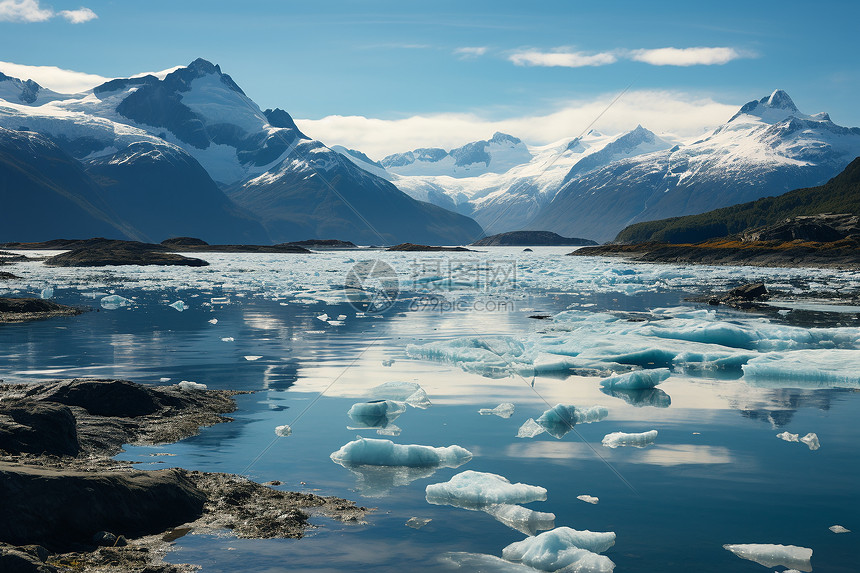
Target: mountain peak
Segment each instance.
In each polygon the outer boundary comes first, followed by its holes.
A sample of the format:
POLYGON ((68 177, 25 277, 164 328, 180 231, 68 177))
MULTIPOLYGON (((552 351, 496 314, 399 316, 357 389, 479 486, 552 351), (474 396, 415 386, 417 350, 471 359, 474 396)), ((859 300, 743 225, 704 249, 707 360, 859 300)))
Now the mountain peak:
POLYGON ((489 142, 494 143, 508 143, 517 144, 521 143, 521 140, 511 135, 500 132, 495 132, 489 142))
POLYGON ((764 98, 759 102, 773 108, 785 109, 794 112, 799 111, 790 97, 786 92, 780 89, 776 89, 768 98, 764 98))
POLYGON ((730 122, 743 115, 753 115, 765 119, 766 116, 772 120, 781 120, 793 115, 800 113, 793 101, 787 93, 780 89, 776 89, 771 95, 760 99, 751 101, 744 105, 729 121, 730 122))

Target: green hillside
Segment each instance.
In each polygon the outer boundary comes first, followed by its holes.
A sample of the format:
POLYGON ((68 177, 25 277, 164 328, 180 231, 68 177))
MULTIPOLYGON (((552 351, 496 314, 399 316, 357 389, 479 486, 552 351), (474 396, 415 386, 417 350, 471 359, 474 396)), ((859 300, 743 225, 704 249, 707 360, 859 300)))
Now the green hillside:
POLYGON ((795 190, 776 197, 769 197, 700 214, 638 223, 623 229, 617 236, 614 242, 625 243, 660 242, 667 243, 693 243, 742 232, 747 229, 776 223, 790 217, 826 213, 843 213, 860 214, 860 156, 848 165, 844 171, 822 186, 795 190))

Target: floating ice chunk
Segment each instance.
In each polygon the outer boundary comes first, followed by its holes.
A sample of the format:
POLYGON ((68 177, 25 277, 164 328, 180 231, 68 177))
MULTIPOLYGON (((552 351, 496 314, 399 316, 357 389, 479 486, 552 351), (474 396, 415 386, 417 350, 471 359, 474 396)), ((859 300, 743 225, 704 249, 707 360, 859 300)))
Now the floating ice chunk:
POLYGON ((276 427, 274 431, 277 436, 282 437, 287 437, 291 435, 292 431, 291 427, 288 425, 282 425, 276 427))
POLYGON ((478 409, 481 415, 495 415, 504 419, 510 418, 514 414, 515 408, 514 404, 505 402, 491 409, 487 408, 478 409))
POLYGON ((207 389, 207 385, 190 381, 183 380, 177 384, 178 388, 184 391, 201 391, 207 389))
POLYGON ((725 544, 724 548, 741 558, 755 562, 766 567, 782 566, 795 569, 804 572, 812 572, 812 567, 810 561, 813 553, 813 549, 789 545, 767 544, 725 544))
POLYGON ((218 323, 218 319, 214 318, 208 321, 210 324, 215 325, 218 323))
POLYGON ((616 565, 607 557, 598 554, 612 547, 615 543, 616 536, 614 532, 602 532, 580 531, 565 527, 560 527, 519 542, 512 543, 502 550, 503 559, 522 563, 542 571, 558 571, 588 573, 611 573, 616 565))
POLYGON ((341 314, 339 315, 338 315, 336 320, 342 322, 346 320, 347 319, 347 315, 341 314))
POLYGON ((344 321, 336 320, 328 320, 327 323, 332 326, 340 326, 344 325, 344 321))
POLYGON ((599 421, 608 416, 608 409, 601 406, 594 406, 581 408, 571 405, 558 404, 552 408, 544 412, 535 422, 540 426, 549 434, 559 439, 572 430, 574 425, 578 423, 590 423, 599 421))
POLYGON ((618 375, 612 376, 601 381, 600 384, 602 387, 622 390, 633 390, 653 388, 669 377, 671 373, 669 369, 665 368, 645 370, 637 370, 618 375))
POLYGON ((603 420, 608 416, 609 412, 607 408, 602 406, 591 406, 589 407, 574 407, 574 414, 576 423, 583 424, 593 423, 603 420))
POLYGON ((804 437, 800 438, 800 441, 808 446, 810 450, 814 451, 820 449, 820 442, 817 434, 813 433, 807 433, 804 437))
POLYGON ((159 379, 159 382, 164 383, 168 382, 172 379, 168 377, 163 377, 159 379))
POLYGON ((654 442, 658 434, 657 429, 640 433, 632 433, 616 432, 608 434, 603 438, 602 443, 604 447, 615 448, 625 446, 631 446, 639 448, 646 447, 654 442))
POLYGON ((430 518, 426 518, 412 517, 404 524, 409 527, 417 530, 422 528, 433 520, 430 518))
POLYGON ((799 434, 792 434, 786 431, 776 435, 780 439, 789 442, 799 442, 799 434))
POLYGON ((325 322, 329 320, 329 316, 325 313, 317 316, 316 317, 317 319, 321 321, 325 322))
POLYGON ((448 505, 470 509, 482 509, 489 505, 500 504, 515 504, 546 500, 547 490, 542 487, 519 483, 513 484, 502 476, 495 474, 468 470, 455 475, 447 482, 428 485, 425 490, 425 497, 429 503, 437 505, 448 505))
POLYGON ((425 409, 432 405, 426 393, 419 384, 408 382, 387 382, 370 389, 369 394, 369 398, 404 402, 413 407, 425 409))
POLYGON ((254 355, 247 355, 249 356, 244 356, 244 359, 247 361, 256 361, 262 358, 262 356, 254 355))
POLYGON ((54 291, 53 287, 48 286, 50 287, 43 288, 40 294, 40 298, 45 299, 49 299, 53 297, 54 295, 54 291))
POLYGON ((590 504, 598 504, 600 498, 586 494, 584 494, 582 495, 577 496, 577 499, 590 504))
POLYGON ((614 388, 608 388, 602 387, 601 392, 610 396, 621 399, 627 403, 635 407, 652 406, 650 407, 666 408, 671 405, 671 397, 665 392, 658 388, 653 388, 633 390, 625 390, 614 388))
POLYGON ((838 534, 844 533, 848 533, 851 531, 850 530, 840 525, 834 525, 827 528, 832 532, 838 534))
MULTIPOLYGON (((210 304, 213 305, 225 305, 230 304, 230 299, 227 297, 214 297, 210 298, 210 304)), ((238 293, 236 296, 240 296, 238 293)))
POLYGON ((516 437, 521 438, 532 438, 545 432, 544 427, 536 423, 533 418, 529 418, 526 422, 521 425, 519 429, 516 437))
POLYGON ((395 362, 395 360, 393 359, 382 360, 382 366, 387 367, 388 367, 392 366, 395 362))
POLYGON ((472 457, 471 452, 459 446, 436 447, 420 445, 403 445, 395 444, 389 440, 360 438, 350 442, 331 454, 331 460, 341 464, 384 466, 429 467, 457 467, 469 461, 472 457))
POLYGON ((461 552, 451 552, 442 554, 439 558, 439 563, 448 569, 464 571, 472 573, 536 573, 536 569, 525 565, 510 562, 493 555, 461 552))
POLYGON ((491 505, 482 509, 487 513, 503 524, 526 535, 533 536, 539 531, 551 530, 555 527, 555 523, 556 516, 552 513, 539 512, 518 505, 508 504, 500 504, 496 505, 491 505))
POLYGON ((398 418, 406 409, 406 404, 403 402, 397 402, 389 400, 377 400, 372 402, 358 403, 353 405, 348 412, 349 417, 360 427, 367 428, 386 428, 392 422, 398 418))
POLYGON ((101 299, 100 303, 102 307, 107 310, 115 310, 122 307, 127 307, 134 304, 132 300, 118 295, 110 295, 101 299))
POLYGON ((224 337, 220 339, 223 342, 233 342, 236 340, 232 337, 224 337))
POLYGON ((169 306, 180 312, 181 312, 187 309, 189 307, 181 300, 177 300, 177 301, 169 305, 167 306, 169 306))
MULTIPOLYGON (((376 431, 378 435, 390 436, 395 437, 401 435, 402 429, 394 424, 389 424, 385 426, 378 428, 376 431)), ((360 429, 358 428, 348 428, 351 429, 360 429)))
POLYGON ((770 387, 813 388, 855 388, 860 387, 860 353, 856 350, 834 349, 824 350, 798 350, 790 352, 773 352, 754 357, 743 366, 744 379, 753 385, 770 387))

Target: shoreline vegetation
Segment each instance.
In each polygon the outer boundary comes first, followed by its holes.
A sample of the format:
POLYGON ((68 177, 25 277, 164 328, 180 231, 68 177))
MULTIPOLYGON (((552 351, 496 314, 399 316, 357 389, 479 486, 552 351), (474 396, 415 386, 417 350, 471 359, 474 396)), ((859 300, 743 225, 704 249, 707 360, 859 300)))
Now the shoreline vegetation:
POLYGON ((152 445, 172 443, 199 433, 200 428, 232 421, 227 415, 237 408, 233 397, 244 392, 210 390, 191 385, 147 386, 123 380, 76 379, 42 383, 0 385, 0 493, 5 501, 0 508, 0 570, 29 571, 47 573, 72 570, 182 573, 197 570, 194 565, 172 565, 162 562, 172 541, 191 531, 209 533, 228 530, 240 538, 299 538, 312 526, 308 520, 314 514, 347 523, 362 523, 369 510, 345 499, 278 490, 279 482, 259 484, 239 475, 171 469, 138 472, 129 463, 112 459, 125 444, 152 445))

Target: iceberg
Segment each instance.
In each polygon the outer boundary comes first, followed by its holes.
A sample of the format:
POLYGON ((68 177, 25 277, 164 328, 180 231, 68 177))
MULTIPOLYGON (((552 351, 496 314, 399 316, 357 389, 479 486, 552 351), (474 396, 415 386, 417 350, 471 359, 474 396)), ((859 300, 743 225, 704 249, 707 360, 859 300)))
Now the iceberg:
POLYGON ((464 571, 472 573, 536 573, 537 569, 520 564, 511 562, 495 556, 486 554, 479 554, 463 552, 450 552, 442 554, 439 558, 439 563, 448 569, 464 571))
POLYGON ((537 424, 533 418, 529 418, 526 422, 522 424, 518 430, 516 438, 532 438, 545 432, 545 429, 541 425, 537 424))
POLYGON ((168 305, 169 306, 180 312, 181 312, 187 309, 188 307, 183 301, 179 300, 177 300, 177 301, 173 303, 168 305))
POLYGON ((616 565, 607 557, 599 554, 609 549, 615 544, 616 536, 614 532, 602 532, 580 531, 565 527, 560 527, 521 541, 513 543, 504 548, 502 552, 503 558, 510 561, 519 562, 542 571, 566 571, 584 573, 611 573, 616 565))
POLYGON ((466 509, 483 509, 490 505, 527 503, 546 500, 547 490, 542 487, 519 483, 513 484, 502 476, 490 473, 467 470, 459 473, 454 476, 447 482, 428 485, 425 490, 425 497, 428 502, 435 505, 449 505, 466 509))
POLYGON ((256 355, 248 355, 243 358, 247 361, 256 361, 262 358, 262 356, 256 355))
POLYGON ((40 298, 45 299, 49 299, 53 297, 54 295, 54 291, 53 287, 48 286, 50 287, 43 288, 40 294, 40 298))
POLYGON ((817 434, 813 433, 807 433, 804 437, 800 438, 800 441, 808 446, 810 450, 814 451, 820 449, 820 442, 817 434))
POLYGON ((499 417, 507 419, 513 416, 515 409, 515 405, 507 402, 506 403, 502 403, 492 409, 486 408, 479 409, 479 413, 482 415, 495 415, 499 417))
POLYGON ((614 388, 608 388, 602 387, 600 392, 613 397, 618 398, 635 407, 652 406, 650 407, 666 408, 671 405, 671 397, 664 391, 658 388, 653 388, 633 390, 625 390, 614 388))
POLYGON ((369 393, 369 397, 373 399, 388 400, 404 402, 410 406, 422 409, 430 407, 431 403, 426 393, 419 384, 408 382, 387 382, 370 389, 369 393))
POLYGON ((539 512, 514 504, 499 504, 488 506, 482 509, 501 523, 517 531, 526 535, 533 536, 539 531, 552 530, 555 526, 555 521, 556 517, 553 513, 539 512))
POLYGON ((832 532, 838 534, 844 533, 848 533, 851 531, 850 530, 840 525, 834 525, 827 528, 832 532))
POLYGON ((422 528, 433 520, 430 518, 424 518, 412 517, 406 521, 405 525, 409 527, 417 530, 422 528))
POLYGON ((658 434, 657 430, 650 430, 650 431, 639 433, 632 433, 616 432, 608 434, 602 439, 602 445, 606 447, 613 448, 627 446, 631 446, 639 448, 645 447, 651 444, 655 441, 658 434))
POLYGON ((669 369, 665 368, 648 370, 637 370, 618 375, 611 376, 601 381, 600 385, 605 388, 620 390, 637 390, 653 388, 669 377, 671 373, 669 369))
POLYGON ((134 302, 127 298, 117 295, 110 295, 101 299, 100 303, 101 307, 107 310, 115 310, 124 307, 132 306, 134 302))
POLYGON ((326 313, 316 316, 317 319, 321 321, 326 322, 329 320, 329 315, 328 315, 326 313))
POLYGON ((287 437, 291 435, 292 431, 291 427, 288 425, 282 425, 276 427, 274 431, 277 436, 282 437, 287 437))
POLYGON ((472 456, 471 452, 459 446, 436 447, 420 445, 398 445, 389 440, 363 438, 359 438, 341 447, 330 455, 332 460, 340 464, 382 466, 426 467, 457 467, 471 460, 472 456))
POLYGON ((591 423, 599 421, 608 416, 608 409, 601 406, 593 406, 585 408, 581 408, 571 405, 558 404, 550 409, 545 411, 536 421, 537 425, 541 426, 545 431, 556 438, 560 439, 570 432, 577 423, 591 423))
POLYGON ((813 553, 813 549, 789 545, 767 544, 725 544, 724 548, 741 558, 755 562, 766 567, 773 567, 780 566, 805 572, 812 572, 812 567, 810 561, 813 553))
POLYGON ((200 383, 195 383, 197 382, 183 380, 178 383, 177 386, 180 390, 185 391, 198 391, 207 390, 207 385, 200 383))
POLYGON ((207 322, 213 325, 216 325, 218 323, 218 319, 212 318, 214 319, 211 319, 207 322))
POLYGON ((348 412, 349 417, 354 421, 359 428, 386 428, 406 410, 406 403, 387 400, 378 400, 369 402, 354 404, 348 412))
POLYGON ((590 504, 598 504, 599 500, 599 498, 591 495, 584 494, 582 495, 577 496, 577 499, 590 504))
POLYGON ((222 337, 221 340, 223 342, 234 342, 236 338, 232 337, 222 337))
POLYGON ((775 436, 780 439, 789 442, 799 442, 799 434, 792 434, 787 431, 785 431, 775 436))
POLYGON ((798 350, 790 352, 771 352, 750 359, 742 368, 745 380, 754 386, 803 388, 860 388, 860 353, 855 350, 833 349, 824 350, 798 350))

